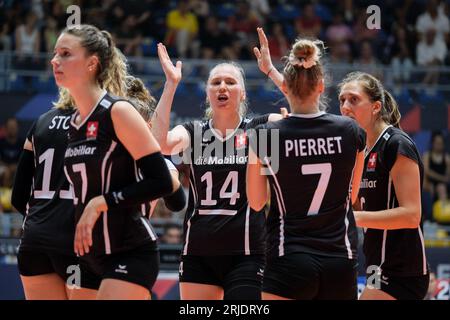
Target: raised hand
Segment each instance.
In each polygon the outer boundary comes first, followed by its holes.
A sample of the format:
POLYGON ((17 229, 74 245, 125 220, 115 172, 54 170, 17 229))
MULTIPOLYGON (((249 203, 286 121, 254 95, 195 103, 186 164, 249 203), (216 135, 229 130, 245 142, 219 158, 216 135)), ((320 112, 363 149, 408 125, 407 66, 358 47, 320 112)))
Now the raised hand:
POLYGON ((257 28, 257 29, 260 46, 259 50, 258 47, 254 47, 253 51, 257 59, 258 66, 261 71, 266 75, 274 68, 271 59, 269 47, 267 38, 262 28, 257 28))
POLYGON ((178 84, 180 81, 182 77, 182 63, 181 61, 177 61, 175 66, 172 62, 169 56, 166 48, 162 43, 158 43, 157 48, 159 60, 166 77, 166 81, 171 83, 178 84))

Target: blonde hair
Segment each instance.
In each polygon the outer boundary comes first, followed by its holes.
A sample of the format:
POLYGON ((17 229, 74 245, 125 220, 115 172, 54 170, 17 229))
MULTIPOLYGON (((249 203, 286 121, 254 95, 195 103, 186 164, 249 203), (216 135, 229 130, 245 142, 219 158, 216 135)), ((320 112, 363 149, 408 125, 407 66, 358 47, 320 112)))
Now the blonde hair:
MULTIPOLYGON (((110 33, 106 31, 101 31, 93 25, 76 25, 65 29, 60 34, 69 34, 80 38, 80 43, 82 47, 86 49, 88 55, 97 55, 99 63, 96 72, 96 81, 100 87, 117 96, 126 96, 127 91, 125 78, 128 74, 126 57, 115 46, 114 42, 110 33)), ((58 100, 53 106, 64 109, 73 107, 74 103, 73 99, 67 89, 60 87, 58 100)))
MULTIPOLYGON (((247 114, 248 106, 248 102, 246 93, 245 80, 245 76, 243 68, 238 64, 234 62, 223 62, 225 63, 220 63, 215 66, 211 69, 209 75, 207 83, 210 80, 212 72, 219 67, 230 66, 236 70, 238 71, 238 81, 245 95, 245 99, 240 103, 239 108, 239 114, 242 118, 243 117, 247 114)), ((213 115, 213 111, 208 100, 208 98, 206 98, 206 103, 205 118, 210 119, 213 115)))
POLYGON ((147 123, 151 120, 156 108, 156 99, 153 97, 140 79, 130 75, 126 77, 127 97, 132 104, 141 115, 147 123))
MULTIPOLYGON (((287 86, 294 95, 301 99, 307 98, 316 88, 320 81, 324 80, 324 70, 321 62, 322 50, 324 50, 324 44, 321 40, 297 39, 295 43, 294 43, 288 56, 284 57, 285 63, 283 74, 287 86)), ((321 109, 327 106, 325 102, 322 98, 321 105, 321 109)))

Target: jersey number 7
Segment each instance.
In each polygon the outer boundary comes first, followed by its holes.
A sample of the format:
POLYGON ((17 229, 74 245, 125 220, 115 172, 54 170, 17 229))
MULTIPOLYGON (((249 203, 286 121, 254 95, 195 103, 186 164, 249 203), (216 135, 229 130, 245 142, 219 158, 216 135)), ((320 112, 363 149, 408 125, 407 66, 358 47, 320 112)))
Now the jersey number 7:
POLYGON ((305 164, 301 166, 301 171, 303 175, 320 174, 320 178, 307 214, 309 216, 318 214, 324 197, 327 189, 330 178, 332 172, 332 168, 331 163, 321 163, 317 164, 305 164))

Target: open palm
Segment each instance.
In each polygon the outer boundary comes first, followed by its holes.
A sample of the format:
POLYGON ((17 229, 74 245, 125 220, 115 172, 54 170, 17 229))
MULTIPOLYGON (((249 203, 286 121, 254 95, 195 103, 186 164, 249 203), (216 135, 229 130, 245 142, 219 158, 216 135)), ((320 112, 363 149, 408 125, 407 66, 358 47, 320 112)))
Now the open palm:
POLYGON ((268 40, 262 28, 257 28, 258 36, 259 37, 260 49, 257 48, 259 47, 254 47, 254 53, 257 59, 258 66, 261 71, 265 74, 267 74, 273 67, 273 65, 271 60, 270 51, 269 49, 268 40))
POLYGON ((175 66, 172 62, 168 54, 166 47, 161 43, 159 43, 158 46, 158 56, 167 81, 175 83, 179 83, 182 77, 182 63, 181 61, 177 61, 175 66))

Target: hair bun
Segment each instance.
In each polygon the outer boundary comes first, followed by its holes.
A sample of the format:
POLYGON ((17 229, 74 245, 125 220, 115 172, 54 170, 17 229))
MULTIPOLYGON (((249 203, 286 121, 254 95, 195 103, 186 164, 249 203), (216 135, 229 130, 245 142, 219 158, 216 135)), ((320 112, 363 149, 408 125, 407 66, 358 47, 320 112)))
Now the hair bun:
POLYGON ((320 61, 321 53, 319 46, 324 47, 323 41, 317 40, 314 41, 306 39, 298 39, 294 44, 288 57, 288 61, 294 66, 302 67, 308 69, 316 65, 320 61))

